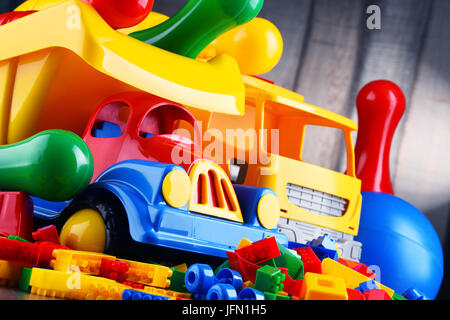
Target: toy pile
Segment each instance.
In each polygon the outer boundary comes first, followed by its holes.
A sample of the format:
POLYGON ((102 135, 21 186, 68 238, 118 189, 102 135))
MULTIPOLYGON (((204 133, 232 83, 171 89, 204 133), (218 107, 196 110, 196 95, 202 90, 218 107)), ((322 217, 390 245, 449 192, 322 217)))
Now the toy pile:
POLYGON ((285 300, 426 300, 427 298, 417 290, 409 289, 401 295, 374 280, 375 274, 363 264, 339 258, 339 254, 332 240, 326 235, 306 245, 292 244, 293 248, 289 249, 277 243, 273 236, 253 243, 244 238, 236 250, 227 252, 229 259, 215 270, 205 264, 194 264, 188 267, 184 264, 172 267, 155 264, 120 259, 110 255, 72 250, 59 244, 58 234, 54 225, 37 230, 33 235, 34 242, 29 242, 16 236, 0 237, 0 283, 5 286, 16 288, 32 294, 54 298, 84 300, 285 300))

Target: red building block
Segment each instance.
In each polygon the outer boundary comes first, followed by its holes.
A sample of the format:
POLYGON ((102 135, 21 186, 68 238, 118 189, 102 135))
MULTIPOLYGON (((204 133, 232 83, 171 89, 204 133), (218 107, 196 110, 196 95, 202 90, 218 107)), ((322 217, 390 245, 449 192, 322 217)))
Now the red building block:
POLYGON ((379 289, 373 289, 371 290, 363 292, 366 299, 367 300, 392 300, 392 298, 388 295, 386 291, 379 289))
POLYGON ((348 298, 348 300, 366 300, 364 295, 358 290, 352 289, 347 288, 348 298))
POLYGON ((31 235, 33 228, 33 202, 24 192, 0 192, 0 233, 17 236, 29 241, 32 239, 31 235))
POLYGON ((125 282, 127 276, 126 274, 129 268, 129 266, 126 262, 113 260, 112 259, 102 258, 100 267, 99 276, 110 279, 120 282, 125 282))
POLYGON ((314 252, 311 247, 303 247, 294 249, 301 257, 301 259, 303 263, 304 269, 304 273, 310 272, 319 274, 323 274, 322 273, 321 261, 314 252))
POLYGON ((362 274, 366 276, 370 279, 375 279, 375 275, 372 270, 370 270, 367 266, 362 263, 357 262, 341 258, 339 258, 338 262, 362 274))
POLYGON ((15 240, 4 238, 0 238, 0 260, 4 260, 12 262, 28 264, 29 265, 36 265, 39 253, 39 246, 35 244, 22 241, 15 240))
POLYGON ((299 297, 300 297, 300 294, 303 283, 303 279, 298 279, 294 280, 288 275, 287 268, 278 268, 284 275, 285 273, 285 279, 282 283, 284 287, 283 291, 292 296, 299 297))
POLYGON ((55 243, 59 245, 60 244, 60 240, 58 234, 58 232, 55 225, 51 225, 50 226, 44 227, 32 233, 32 237, 34 241, 41 242, 50 242, 55 243))
POLYGON ((237 271, 242 275, 243 281, 248 281, 255 282, 257 270, 261 267, 245 259, 233 252, 229 251, 227 254, 230 265, 232 269, 237 271))
POLYGON ((259 264, 269 260, 274 259, 281 256, 275 237, 271 237, 255 242, 248 246, 235 250, 236 254, 250 262, 255 264, 259 264))

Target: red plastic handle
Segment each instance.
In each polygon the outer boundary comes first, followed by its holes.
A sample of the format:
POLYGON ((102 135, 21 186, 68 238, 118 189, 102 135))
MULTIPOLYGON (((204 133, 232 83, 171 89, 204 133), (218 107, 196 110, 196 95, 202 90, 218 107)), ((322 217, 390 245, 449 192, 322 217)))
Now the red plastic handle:
POLYGON ((115 29, 126 28, 134 26, 140 23, 146 18, 153 8, 154 0, 82 0, 85 2, 90 3, 110 26, 115 29))
POLYGON ((363 87, 359 93, 356 100, 358 114, 359 130, 355 149, 356 157, 356 171, 358 178, 362 180, 362 191, 370 191, 394 194, 390 177, 389 161, 392 139, 398 124, 404 113, 406 101, 405 97, 401 89, 394 82, 383 80, 378 80, 370 83, 363 87))

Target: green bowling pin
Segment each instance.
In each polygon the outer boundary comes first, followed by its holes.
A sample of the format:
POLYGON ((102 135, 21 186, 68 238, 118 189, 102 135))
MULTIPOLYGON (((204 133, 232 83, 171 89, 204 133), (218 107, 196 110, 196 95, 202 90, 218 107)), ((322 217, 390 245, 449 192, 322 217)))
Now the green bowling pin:
POLYGON ((50 201, 62 201, 69 200, 86 188, 92 178, 94 165, 92 154, 89 148, 83 140, 74 133, 62 130, 48 130, 37 134, 25 140, 15 144, 0 146, 0 191, 22 191, 30 195, 50 201))
POLYGON ((171 18, 161 24, 149 29, 130 34, 130 36, 160 48, 188 57, 195 59, 202 50, 215 39, 219 36, 232 28, 250 21, 257 16, 262 8, 264 0, 190 0, 182 9, 171 18))

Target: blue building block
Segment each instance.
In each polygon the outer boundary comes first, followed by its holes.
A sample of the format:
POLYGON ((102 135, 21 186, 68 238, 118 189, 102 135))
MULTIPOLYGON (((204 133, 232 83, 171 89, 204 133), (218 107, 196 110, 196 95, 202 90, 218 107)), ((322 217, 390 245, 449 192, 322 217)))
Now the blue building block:
POLYGON ((369 291, 373 289, 380 289, 379 287, 374 280, 370 280, 365 282, 360 283, 358 287, 354 289, 361 291, 360 292, 364 294, 365 291, 369 291))
POLYGON ((307 242, 307 244, 312 246, 319 247, 331 250, 336 250, 336 241, 329 236, 329 234, 324 234, 324 235, 311 241, 307 242))
POLYGON ((122 300, 169 300, 169 297, 161 296, 147 293, 129 289, 125 289, 122 294, 122 300))
POLYGON ((265 296, 261 291, 248 287, 244 289, 239 293, 238 300, 265 300, 265 296))
POLYGON ((409 300, 428 300, 430 299, 423 294, 423 293, 418 290, 413 288, 408 288, 402 295, 402 296, 409 300))
POLYGON ((206 300, 237 300, 238 295, 233 285, 229 284, 222 283, 218 283, 214 285, 208 290, 206 297, 206 300))

